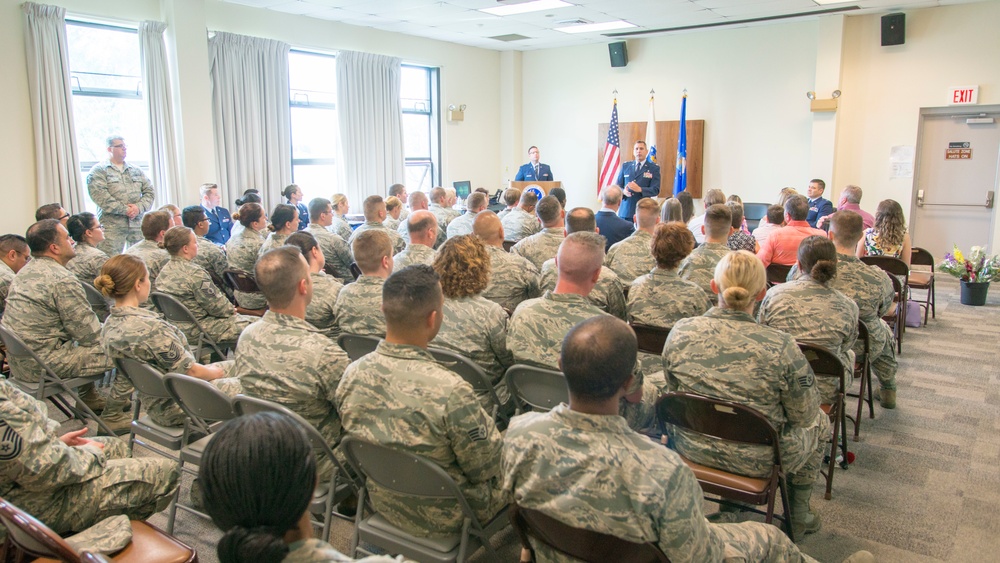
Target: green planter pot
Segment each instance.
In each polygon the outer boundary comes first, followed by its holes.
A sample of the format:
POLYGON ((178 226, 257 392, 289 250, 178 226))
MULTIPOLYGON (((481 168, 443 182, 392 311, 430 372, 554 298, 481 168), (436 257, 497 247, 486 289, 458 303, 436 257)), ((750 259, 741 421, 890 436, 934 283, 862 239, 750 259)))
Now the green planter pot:
POLYGON ((961 286, 961 295, 960 293, 961 304, 973 306, 981 306, 985 305, 990 282, 971 282, 960 280, 961 286))

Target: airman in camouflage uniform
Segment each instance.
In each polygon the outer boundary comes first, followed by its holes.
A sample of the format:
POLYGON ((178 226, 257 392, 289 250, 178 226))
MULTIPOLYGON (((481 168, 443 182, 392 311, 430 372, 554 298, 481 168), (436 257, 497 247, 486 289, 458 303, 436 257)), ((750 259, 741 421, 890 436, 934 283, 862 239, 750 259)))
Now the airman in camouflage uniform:
MULTIPOLYGON (((555 257, 561 244, 565 237, 564 226, 546 228, 518 242, 510 249, 511 253, 526 258, 540 270, 546 261, 555 257)), ((505 233, 507 232, 505 224, 505 233)))
POLYGON ((714 275, 715 269, 722 257, 732 251, 725 243, 706 242, 693 250, 691 254, 680 265, 678 275, 683 279, 696 283, 705 293, 707 307, 712 307, 717 299, 717 295, 712 292, 710 283, 714 275))
MULTIPOLYGON (((502 405, 509 400, 509 391, 503 379, 506 369, 514 364, 514 357, 507 345, 507 333, 508 317, 505 311, 497 304, 479 295, 471 297, 446 298, 444 302, 442 325, 432 345, 452 350, 473 361, 483 369, 493 385, 502 405)), ((485 407, 491 406, 488 397, 479 397, 485 407)))
POLYGON ((473 224, 477 215, 483 211, 476 212, 468 211, 467 212, 457 217, 450 222, 447 228, 447 238, 451 238, 457 236, 472 234, 473 230, 473 224))
POLYGON ((94 279, 100 275, 101 268, 109 257, 106 253, 91 245, 85 242, 78 242, 75 247, 76 256, 66 264, 66 268, 75 275, 81 281, 88 284, 93 285, 94 279))
POLYGON ((350 270, 350 265, 353 261, 347 242, 337 234, 331 232, 321 225, 314 223, 310 223, 306 230, 313 235, 324 255, 326 265, 333 270, 335 276, 341 280, 348 281, 353 281, 353 275, 350 270))
MULTIPOLYGON (((163 373, 187 373, 196 362, 183 332, 151 311, 134 307, 115 307, 104 324, 101 337, 107 354, 112 358, 128 358, 146 363, 163 373)), ((146 413, 155 424, 173 427, 183 426, 186 416, 180 408, 171 398, 152 397, 139 392, 139 398, 146 413)), ((223 370, 227 376, 210 382, 230 397, 241 393, 240 381, 232 376, 233 361, 224 361, 212 365, 223 370)), ((119 378, 124 378, 124 374, 119 374, 119 378)))
POLYGON ((6 305, 6 301, 9 290, 15 276, 14 270, 0 259, 0 317, 2 317, 4 313, 6 305))
POLYGON ((87 188, 91 199, 98 207, 97 216, 104 228, 105 240, 99 244, 99 248, 110 256, 121 253, 125 245, 142 241, 141 225, 143 214, 152 208, 155 193, 151 182, 139 168, 124 162, 125 154, 124 141, 119 138, 113 138, 108 140, 109 159, 94 165, 86 178, 87 188), (133 217, 128 217, 129 205, 137 206, 139 212, 133 217))
POLYGON ((422 264, 431 265, 436 255, 435 250, 425 245, 416 243, 409 243, 403 251, 396 254, 393 258, 394 265, 393 270, 398 271, 412 264, 422 264))
POLYGON ((389 230, 379 221, 367 221, 356 229, 347 242, 350 247, 359 234, 367 230, 374 229, 379 229, 387 233, 393 243, 394 253, 398 253, 402 251, 406 248, 407 242, 400 235, 397 231, 389 230))
POLYGON ((225 271, 229 267, 227 257, 222 247, 214 243, 203 236, 197 236, 198 254, 192 261, 217 277, 220 281, 225 279, 223 275, 225 271))
MULTIPOLYGON (((864 264, 855 255, 838 254, 837 276, 829 285, 853 300, 858 308, 860 321, 864 322, 869 332, 870 355, 871 367, 878 379, 882 389, 896 390, 895 376, 898 366, 895 355, 895 349, 892 330, 881 318, 892 308, 894 293, 892 283, 885 272, 876 266, 864 264)), ((854 349, 855 355, 864 353, 862 340, 855 343, 854 349)))
POLYGON ((652 239, 652 234, 640 229, 625 239, 611 246, 606 256, 604 265, 616 273, 623 283, 630 283, 637 278, 647 273, 656 266, 656 261, 649 250, 652 239))
MULTIPOLYGON (((270 232, 259 249, 257 259, 269 250, 279 247, 284 245, 289 235, 287 234, 282 234, 275 232, 270 232)), ((248 271, 253 272, 253 267, 248 271)))
MULTIPOLYGON (((814 280, 805 274, 798 279, 777 285, 768 290, 759 310, 758 317, 760 324, 780 330, 792 336, 798 342, 820 346, 834 353, 843 363, 845 370, 845 385, 848 389, 853 382, 854 361, 855 357, 852 349, 857 339, 858 306, 843 294, 814 280)), ((838 383, 833 378, 821 377, 818 383, 820 401, 830 402, 836 394, 838 383)))
MULTIPOLYGON (((406 245, 411 244, 410 235, 408 230, 406 221, 402 221, 396 231, 404 241, 406 245)), ((434 244, 435 249, 440 247, 447 238, 445 230, 438 226, 436 237, 434 244)))
MULTIPOLYGON (((602 310, 623 320, 627 320, 627 312, 622 280, 609 267, 602 267, 599 279, 588 297, 591 302, 602 310)), ((542 291, 555 290, 558 274, 554 257, 544 262, 542 266, 539 286, 542 291)))
POLYGON ((335 341, 340 333, 336 320, 336 305, 339 294, 344 286, 333 277, 322 272, 311 273, 313 288, 312 298, 306 310, 305 320, 319 330, 321 334, 335 341))
POLYGON ((428 209, 437 219, 440 227, 446 230, 452 220, 456 219, 460 214, 460 212, 454 209, 445 207, 435 202, 431 202, 428 209))
POLYGON ((129 247, 125 253, 137 256, 142 259, 146 266, 148 272, 151 285, 151 292, 155 292, 155 281, 161 269, 169 261, 170 255, 154 241, 144 239, 143 241, 129 247))
POLYGON ((386 332, 384 316, 381 311, 382 291, 385 279, 377 276, 362 275, 354 282, 343 287, 338 296, 335 313, 338 329, 343 333, 384 337, 386 332))
POLYGON ((525 211, 520 207, 515 207, 501 219, 505 235, 505 240, 518 242, 540 232, 542 229, 540 222, 536 216, 525 211))
MULTIPOLYGON (((226 244, 228 262, 231 267, 252 274, 265 239, 263 233, 247 227, 238 233, 233 235, 226 244)), ((240 306, 247 309, 265 309, 266 301, 261 293, 247 293, 235 290, 235 297, 240 306)))
POLYGON ((348 221, 341 216, 338 216, 335 212, 334 216, 333 223, 329 228, 330 232, 336 234, 345 240, 349 240, 353 231, 348 221))
MULTIPOLYGON (((472 387, 457 375, 437 363, 427 351, 419 347, 381 341, 376 350, 348 366, 335 395, 346 434, 423 456, 439 465, 453 478, 481 521, 488 521, 507 504, 507 496, 500 490, 501 435, 474 395, 472 387)), ((458 532, 462 524, 462 514, 453 501, 401 496, 388 492, 369 481, 371 499, 377 512, 393 524, 412 534, 422 537, 437 537, 458 532)))
MULTIPOLYGON (((235 342, 243 330, 256 319, 252 317, 236 314, 234 307, 217 288, 206 271, 192 261, 174 256, 162 269, 158 278, 159 291, 171 295, 186 306, 210 338, 218 343, 228 343, 235 342)), ((197 341, 199 335, 195 324, 177 321, 176 326, 182 330, 190 341, 197 341)))
POLYGON ((82 439, 82 432, 73 432, 61 437, 56 434, 60 424, 48 418, 45 405, 17 389, 7 381, 0 380, 0 475, 0 496, 36 517, 57 533, 82 530, 112 515, 124 514, 133 519, 144 520, 168 506, 178 486, 178 473, 175 461, 154 457, 127 459, 127 444, 116 438, 82 439))
POLYGON ((558 362, 564 337, 572 327, 582 321, 595 316, 607 314, 584 297, 576 294, 564 293, 557 294, 546 290, 541 297, 524 301, 518 306, 510 320, 507 338, 507 346, 513 353, 515 361, 554 370, 559 370, 558 362))
POLYGON ((498 304, 506 310, 512 312, 522 301, 540 296, 540 290, 538 282, 539 275, 536 267, 526 259, 518 255, 512 254, 494 246, 486 245, 491 261, 491 273, 489 285, 481 296, 498 304))
MULTIPOLYGON (((320 432, 332 448, 340 441, 341 421, 334 401, 335 392, 349 360, 342 349, 303 319, 269 310, 262 318, 247 328, 240 337, 235 356, 235 373, 242 383, 245 394, 281 404, 304 418, 320 432)), ((320 460, 320 474, 329 474, 333 466, 320 460)))

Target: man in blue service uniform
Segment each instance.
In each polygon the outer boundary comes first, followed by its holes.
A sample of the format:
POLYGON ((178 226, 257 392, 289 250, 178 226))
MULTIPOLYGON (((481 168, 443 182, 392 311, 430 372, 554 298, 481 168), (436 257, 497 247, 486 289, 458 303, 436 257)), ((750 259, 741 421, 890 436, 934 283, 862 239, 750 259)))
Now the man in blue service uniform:
POLYGON ((210 224, 209 230, 205 238, 218 245, 224 246, 230 238, 233 224, 229 210, 219 204, 221 199, 217 185, 208 183, 201 186, 200 191, 202 200, 201 205, 206 209, 206 217, 210 224))
POLYGON ((520 167, 514 181, 553 181, 553 176, 549 165, 538 162, 540 156, 539 149, 535 146, 531 146, 528 151, 530 162, 525 164, 520 167))
POLYGON ((816 228, 817 221, 821 218, 832 214, 835 210, 831 201, 822 197, 825 190, 825 182, 820 179, 812 179, 807 188, 809 211, 806 220, 810 227, 816 228))
POLYGON ((623 219, 631 221, 635 213, 637 204, 640 199, 647 197, 656 197, 660 190, 660 167, 654 163, 645 161, 648 150, 645 141, 639 140, 634 143, 633 153, 635 160, 623 163, 615 184, 623 188, 624 198, 617 214, 623 219))

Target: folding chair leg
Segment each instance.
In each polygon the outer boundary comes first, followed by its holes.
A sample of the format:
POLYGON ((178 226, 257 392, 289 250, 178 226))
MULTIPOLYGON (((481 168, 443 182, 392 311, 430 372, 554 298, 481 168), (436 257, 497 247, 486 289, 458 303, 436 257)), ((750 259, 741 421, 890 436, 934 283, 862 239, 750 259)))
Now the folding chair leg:
POLYGON ((778 484, 782 500, 783 516, 781 518, 784 530, 787 536, 794 544, 795 538, 791 521, 791 514, 789 502, 787 484, 784 476, 780 476, 778 484))
MULTIPOLYGON (((177 505, 179 501, 181 487, 178 486, 173 499, 168 508, 167 523, 167 534, 173 535, 174 527, 177 509, 177 505)), ((178 458, 178 473, 182 479, 183 477, 183 472, 182 470, 184 462, 178 458)))
POLYGON ((860 441, 860 430, 865 400, 866 384, 865 370, 863 370, 860 378, 860 385, 856 415, 854 419, 854 432, 853 441, 857 442, 860 441))
POLYGON ((116 437, 117 435, 95 412, 80 399, 78 394, 74 391, 70 389, 69 393, 74 401, 74 406, 70 407, 67 402, 66 406, 74 413, 74 418, 78 418, 86 424, 88 420, 93 420, 97 425, 99 434, 103 433, 108 436, 116 437))

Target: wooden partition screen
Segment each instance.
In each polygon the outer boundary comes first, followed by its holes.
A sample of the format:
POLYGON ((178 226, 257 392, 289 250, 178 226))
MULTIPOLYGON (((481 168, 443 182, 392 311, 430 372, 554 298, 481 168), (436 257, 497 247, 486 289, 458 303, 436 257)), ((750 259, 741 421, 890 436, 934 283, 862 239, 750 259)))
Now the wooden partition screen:
MULTIPOLYGON (((660 198, 672 197, 680 121, 657 121, 657 160, 661 173, 660 198)), ((687 190, 695 200, 702 197, 704 120, 687 120, 687 190)), ((619 137, 622 162, 632 160, 633 143, 637 140, 645 140, 647 122, 619 122, 619 137)), ((600 169, 602 165, 609 127, 609 123, 599 123, 598 128, 597 175, 600 179, 600 169)))

